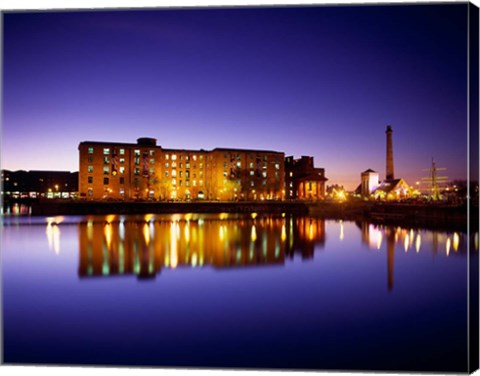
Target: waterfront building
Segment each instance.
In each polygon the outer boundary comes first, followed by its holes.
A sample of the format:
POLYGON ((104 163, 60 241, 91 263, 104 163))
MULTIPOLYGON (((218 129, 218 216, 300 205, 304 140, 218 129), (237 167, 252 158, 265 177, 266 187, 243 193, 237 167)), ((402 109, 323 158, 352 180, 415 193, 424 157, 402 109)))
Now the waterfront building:
POLYGON ((275 151, 219 148, 208 151, 204 150, 167 149, 157 145, 155 138, 139 138, 136 144, 130 143, 100 142, 88 141, 79 143, 79 193, 81 198, 96 200, 101 199, 201 200, 280 200, 284 198, 284 153, 275 151))
POLYGON ((368 197, 374 193, 377 188, 379 184, 379 174, 376 172, 370 169, 367 170, 361 173, 361 181, 360 194, 365 197, 368 197))
POLYGON ((76 198, 78 190, 78 172, 62 171, 52 171, 34 170, 26 171, 22 170, 16 171, 2 170, 1 174, 2 190, 2 195, 4 200, 30 199, 43 198, 76 198))
POLYGON ((314 168, 314 159, 310 156, 303 156, 298 159, 294 159, 292 155, 285 159, 285 165, 286 199, 313 200, 317 200, 324 199, 325 195, 325 182, 328 180, 325 176, 325 170, 322 168, 314 168))

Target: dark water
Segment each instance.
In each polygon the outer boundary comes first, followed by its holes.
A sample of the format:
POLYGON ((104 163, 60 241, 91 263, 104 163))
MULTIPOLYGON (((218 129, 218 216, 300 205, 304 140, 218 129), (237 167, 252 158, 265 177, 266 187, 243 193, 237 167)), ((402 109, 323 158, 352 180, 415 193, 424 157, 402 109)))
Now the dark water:
MULTIPOLYGON (((33 218, 23 217, 4 218, 2 227, 4 363, 83 364, 307 369, 452 371, 464 373, 467 369, 467 243, 478 250, 478 233, 468 240, 466 234, 375 226, 365 223, 326 221, 309 217, 272 216, 188 215, 114 216, 33 218)), ((474 251, 473 257, 477 263, 478 251, 474 251)))

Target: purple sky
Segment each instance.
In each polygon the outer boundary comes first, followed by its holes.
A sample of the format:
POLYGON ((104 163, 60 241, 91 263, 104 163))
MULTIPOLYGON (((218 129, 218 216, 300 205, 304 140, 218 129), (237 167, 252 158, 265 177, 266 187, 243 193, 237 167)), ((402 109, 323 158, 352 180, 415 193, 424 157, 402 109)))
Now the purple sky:
POLYGON ((169 148, 211 149, 217 147, 254 148, 278 150, 294 156, 313 155, 317 167, 324 167, 330 183, 338 183, 352 189, 359 184, 361 171, 372 168, 385 178, 385 127, 391 123, 394 133, 395 175, 412 184, 424 177, 433 157, 451 179, 466 179, 467 109, 467 4, 312 7, 233 9, 206 9, 34 13, 4 13, 2 168, 13 170, 23 169, 78 170, 78 143, 85 140, 100 141, 135 142, 138 137, 156 137, 159 145, 169 148))

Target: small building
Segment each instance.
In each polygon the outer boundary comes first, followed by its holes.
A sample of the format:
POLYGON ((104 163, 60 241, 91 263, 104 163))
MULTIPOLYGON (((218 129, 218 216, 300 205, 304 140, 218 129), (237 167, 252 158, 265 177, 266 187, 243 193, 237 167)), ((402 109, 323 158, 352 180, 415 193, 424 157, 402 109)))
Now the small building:
POLYGON ((328 180, 325 176, 325 168, 314 168, 314 159, 310 156, 303 156, 299 159, 294 159, 293 156, 285 157, 285 172, 286 194, 286 199, 313 200, 320 200, 325 198, 325 182, 328 180))
POLYGON ((368 197, 373 194, 379 185, 379 173, 376 172, 371 169, 369 169, 361 173, 361 181, 360 194, 365 197, 368 197))
POLYGON ((404 179, 400 178, 401 179, 392 179, 384 180, 375 191, 374 195, 376 199, 391 200, 401 199, 405 198, 410 197, 412 193, 411 188, 404 179))

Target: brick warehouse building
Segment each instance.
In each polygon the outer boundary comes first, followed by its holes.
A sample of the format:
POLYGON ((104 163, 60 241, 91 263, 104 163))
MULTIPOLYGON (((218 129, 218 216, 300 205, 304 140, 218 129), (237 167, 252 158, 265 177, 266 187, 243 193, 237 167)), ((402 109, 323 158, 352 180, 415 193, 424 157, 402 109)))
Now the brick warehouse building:
POLYGON ((136 143, 95 142, 87 141, 79 143, 79 198, 96 200, 103 199, 125 199, 194 200, 198 199, 213 200, 281 200, 285 198, 284 181, 284 153, 274 151, 216 148, 210 151, 200 150, 166 149, 156 144, 156 138, 139 138, 136 143))

